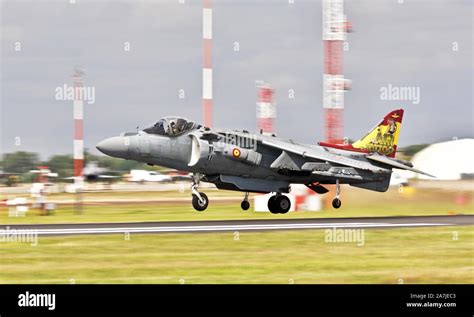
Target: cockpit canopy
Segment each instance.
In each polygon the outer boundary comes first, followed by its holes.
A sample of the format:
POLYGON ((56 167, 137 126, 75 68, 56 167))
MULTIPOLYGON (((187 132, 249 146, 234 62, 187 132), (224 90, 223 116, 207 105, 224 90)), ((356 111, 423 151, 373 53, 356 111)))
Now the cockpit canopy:
POLYGON ((175 136, 184 133, 200 126, 194 122, 188 120, 183 118, 175 117, 165 117, 154 124, 142 130, 149 134, 154 134, 166 136, 175 136))

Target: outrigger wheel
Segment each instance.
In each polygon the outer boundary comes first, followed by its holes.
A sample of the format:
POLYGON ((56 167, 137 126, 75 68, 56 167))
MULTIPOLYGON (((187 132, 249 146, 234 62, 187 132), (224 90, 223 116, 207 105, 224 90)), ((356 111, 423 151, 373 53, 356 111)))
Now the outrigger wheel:
POLYGON ((241 203, 241 209, 245 211, 249 209, 250 208, 250 204, 248 200, 249 193, 247 192, 246 191, 244 199, 241 203))
POLYGON ((243 200, 241 203, 241 206, 242 210, 246 210, 245 211, 249 209, 250 208, 250 204, 247 200, 243 200))
POLYGON ((340 194, 340 186, 338 178, 336 181, 336 195, 332 202, 332 206, 336 209, 340 208, 342 203, 340 199, 339 200, 340 194))
POLYGON ((332 206, 336 209, 340 208, 342 203, 341 204, 341 200, 337 198, 334 198, 332 202, 332 206))

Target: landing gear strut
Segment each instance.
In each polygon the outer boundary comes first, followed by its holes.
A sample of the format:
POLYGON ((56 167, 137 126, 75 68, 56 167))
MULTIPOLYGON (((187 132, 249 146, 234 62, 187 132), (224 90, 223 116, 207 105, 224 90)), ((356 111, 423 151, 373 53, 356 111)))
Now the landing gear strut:
POLYGON ((278 214, 279 213, 284 214, 288 212, 291 206, 291 203, 288 197, 277 193, 277 194, 270 197, 268 201, 268 205, 267 205, 270 212, 274 214, 278 214))
POLYGON ((336 181, 336 195, 332 202, 332 206, 336 209, 340 208, 342 204, 341 200, 339 199, 340 195, 340 186, 338 178, 336 181))
POLYGON ((200 180, 200 176, 197 172, 196 174, 193 174, 193 182, 191 186, 192 196, 192 204, 195 210, 199 211, 203 211, 208 207, 209 201, 207 195, 203 193, 198 191, 198 188, 200 180))
POLYGON ((245 196, 244 200, 241 202, 241 206, 242 210, 246 210, 245 211, 249 209, 250 208, 250 204, 248 200, 249 193, 247 192, 246 191, 245 196))

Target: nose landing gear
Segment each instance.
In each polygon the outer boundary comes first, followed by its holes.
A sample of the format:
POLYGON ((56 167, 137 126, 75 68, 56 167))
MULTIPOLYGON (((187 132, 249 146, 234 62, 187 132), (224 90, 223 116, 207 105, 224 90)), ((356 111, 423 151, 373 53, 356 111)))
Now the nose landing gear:
POLYGON ((203 211, 208 207, 209 201, 207 195, 203 193, 198 191, 198 188, 200 180, 200 175, 198 174, 194 174, 193 177, 193 182, 191 186, 192 196, 192 204, 195 210, 199 211, 203 211))
POLYGON ((207 195, 203 193, 197 193, 200 195, 194 194, 192 196, 192 204, 195 210, 199 211, 203 211, 208 207, 209 201, 207 195))

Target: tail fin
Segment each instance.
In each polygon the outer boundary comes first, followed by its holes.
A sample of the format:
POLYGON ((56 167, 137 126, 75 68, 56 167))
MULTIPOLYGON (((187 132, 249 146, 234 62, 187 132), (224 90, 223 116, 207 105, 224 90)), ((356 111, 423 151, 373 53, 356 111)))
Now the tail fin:
POLYGON ((403 117, 404 109, 397 109, 386 115, 381 122, 360 139, 351 144, 346 144, 342 145, 338 144, 331 144, 323 142, 318 143, 322 146, 337 148, 346 150, 370 153, 376 152, 393 158, 395 155, 397 148, 399 134, 403 117))
POLYGON ((390 157, 394 157, 397 149, 398 139, 403 117, 404 109, 398 109, 391 112, 384 117, 382 121, 364 136, 360 139, 352 144, 353 149, 367 150, 369 152, 376 152, 390 157))

